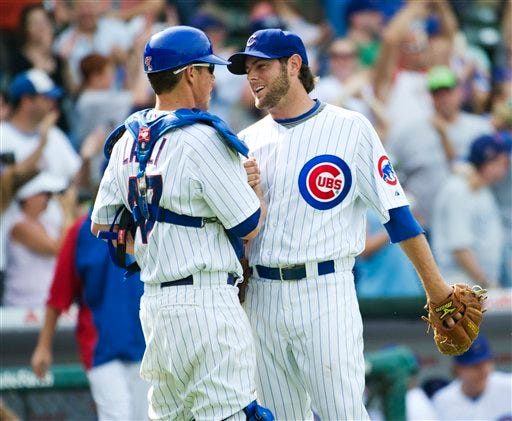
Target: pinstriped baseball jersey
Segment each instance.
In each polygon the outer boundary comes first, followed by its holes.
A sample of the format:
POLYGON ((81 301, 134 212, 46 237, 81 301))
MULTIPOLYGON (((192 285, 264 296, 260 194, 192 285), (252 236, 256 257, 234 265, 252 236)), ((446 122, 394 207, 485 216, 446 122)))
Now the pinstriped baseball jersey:
MULTIPOLYGON (((135 254, 145 284, 140 313, 146 348, 141 366, 141 376, 151 383, 149 415, 151 419, 194 420, 246 419, 242 409, 255 400, 255 352, 249 322, 238 300, 237 288, 227 284, 228 273, 241 273, 241 266, 224 229, 237 227, 258 211, 261 203, 247 181, 247 175, 238 154, 229 149, 213 128, 202 123, 168 131, 156 142, 146 169, 148 202, 184 215, 218 218, 221 223, 206 223, 203 228, 186 227, 163 222, 147 223, 147 244, 143 243, 139 229, 135 239, 135 254), (184 278, 193 275, 193 285, 161 285, 161 283, 184 278)), ((135 178, 139 169, 132 137, 127 132, 115 145, 97 197, 92 218, 98 224, 111 224, 120 205, 128 207, 137 191, 135 178)), ((148 119, 155 118, 163 112, 154 112, 148 119)))
MULTIPOLYGON (((157 141, 146 171, 148 181, 149 201, 180 214, 207 217, 217 217, 226 229, 232 228, 245 220, 259 209, 259 200, 247 182, 247 176, 238 155, 227 147, 212 127, 202 124, 195 124, 168 132, 157 141)), ((135 256, 141 268, 141 278, 144 282, 157 283, 183 278, 198 271, 241 273, 241 267, 221 224, 209 223, 200 229, 159 222, 148 225, 149 235, 148 244, 143 244, 139 234, 135 238, 135 256)), ((116 144, 102 180, 92 216, 93 221, 100 224, 111 224, 119 205, 128 206, 130 195, 135 194, 135 177, 138 171, 133 138, 126 132, 116 144)), ((155 112, 154 117, 163 114, 155 112)))
POLYGON ((277 266, 341 258, 359 254, 364 249, 366 208, 370 206, 377 212, 383 224, 389 220, 388 209, 409 205, 377 134, 367 119, 360 114, 327 104, 321 104, 317 111, 296 125, 292 122, 280 124, 268 116, 241 132, 238 136, 245 140, 260 166, 262 177, 262 187, 268 206, 265 223, 258 235, 250 244, 249 259, 251 265, 277 266))
POLYGON ((286 281, 265 279, 256 267, 247 289, 245 307, 256 339, 258 371, 257 375, 258 395, 263 405, 272 410, 277 419, 312 419, 311 407, 315 407, 322 420, 369 419, 363 403, 364 382, 363 329, 352 274, 354 257, 363 250, 365 238, 365 222, 367 207, 373 207, 383 223, 389 220, 388 210, 409 204, 377 135, 366 118, 359 114, 330 105, 317 102, 311 111, 295 119, 275 121, 269 115, 240 133, 240 137, 247 142, 260 167, 262 189, 268 204, 266 220, 258 235, 249 243, 249 261, 252 266, 259 265, 270 267, 304 264, 309 272, 305 279, 286 281), (321 267, 316 263, 334 260, 334 272, 320 275, 313 269, 321 267))

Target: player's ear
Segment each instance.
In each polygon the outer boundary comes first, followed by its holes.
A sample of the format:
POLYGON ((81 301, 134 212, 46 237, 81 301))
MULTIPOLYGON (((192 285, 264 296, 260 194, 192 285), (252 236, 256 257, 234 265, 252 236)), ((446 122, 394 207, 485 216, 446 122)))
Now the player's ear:
POLYGON ((292 75, 299 74, 302 64, 302 59, 299 54, 295 54, 288 58, 288 67, 292 75))
POLYGON ((192 66, 187 66, 185 70, 183 72, 183 78, 188 84, 192 84, 194 83, 196 78, 197 78, 197 74, 194 71, 194 67, 192 66))

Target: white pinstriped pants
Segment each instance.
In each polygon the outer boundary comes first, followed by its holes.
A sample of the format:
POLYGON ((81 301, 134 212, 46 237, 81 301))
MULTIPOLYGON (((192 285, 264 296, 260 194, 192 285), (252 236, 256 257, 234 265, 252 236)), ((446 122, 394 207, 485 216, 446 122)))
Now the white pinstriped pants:
POLYGON ((270 409, 278 420, 312 420, 311 404, 323 421, 340 420, 364 420, 369 418, 363 403, 365 369, 363 351, 362 323, 351 270, 295 281, 275 281, 251 278, 244 305, 252 325, 256 343, 258 370, 257 378, 259 403, 270 409))
POLYGON ((158 285, 146 285, 141 301, 141 321, 146 343, 146 349, 141 366, 141 376, 151 383, 149 395, 149 415, 151 419, 211 421, 229 418, 230 420, 245 419, 245 414, 238 412, 255 399, 255 381, 256 361, 253 338, 247 317, 238 300, 237 288, 226 283, 227 273, 194 275, 194 280, 199 279, 199 285, 173 286, 162 288, 158 285))

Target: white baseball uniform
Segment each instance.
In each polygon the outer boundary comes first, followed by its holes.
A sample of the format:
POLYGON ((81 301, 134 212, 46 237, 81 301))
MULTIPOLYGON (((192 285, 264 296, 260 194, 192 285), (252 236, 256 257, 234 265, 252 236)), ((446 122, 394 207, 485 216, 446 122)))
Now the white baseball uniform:
POLYGON ((248 286, 245 305, 257 343, 258 381, 258 395, 263 405, 269 408, 278 419, 311 419, 311 403, 324 420, 369 418, 362 401, 365 376, 363 352, 362 324, 352 274, 354 259, 364 248, 366 207, 373 208, 383 223, 389 220, 389 209, 409 205, 377 135, 368 120, 360 114, 318 102, 312 110, 294 119, 275 121, 269 115, 240 133, 240 137, 246 141, 261 170, 262 187, 268 207, 265 223, 257 236, 249 245, 249 262, 253 269, 253 275, 248 286), (266 279, 258 265, 270 268, 283 267, 305 263, 306 279, 287 281, 266 279))
POLYGON ((432 401, 440 420, 495 420, 503 421, 512 419, 512 377, 510 373, 499 372, 495 371, 490 374, 484 391, 479 397, 472 399, 463 393, 460 380, 456 379, 433 395, 432 401))
MULTIPOLYGON (((205 217, 217 217, 221 223, 207 223, 202 229, 159 222, 147 225, 148 243, 143 245, 139 229, 135 239, 135 254, 145 286, 140 314, 147 347, 141 366, 141 375, 152 384, 150 392, 150 418, 173 419, 218 420, 227 418, 238 412, 255 399, 255 360, 254 345, 247 316, 238 302, 237 288, 227 283, 228 273, 242 275, 241 266, 223 228, 230 229, 244 222, 259 209, 259 200, 247 182, 247 176, 238 154, 227 147, 212 127, 202 124, 195 124, 167 132, 156 143, 146 169, 149 202, 181 214, 205 217), (185 278, 192 274, 194 285, 188 285, 161 287, 161 283, 185 278)), ((132 136, 126 132, 114 147, 110 161, 102 180, 91 220, 98 224, 111 224, 118 206, 128 206, 136 193, 134 178, 138 171, 132 136)), ((154 111, 149 119, 155 118, 163 113, 154 111)))

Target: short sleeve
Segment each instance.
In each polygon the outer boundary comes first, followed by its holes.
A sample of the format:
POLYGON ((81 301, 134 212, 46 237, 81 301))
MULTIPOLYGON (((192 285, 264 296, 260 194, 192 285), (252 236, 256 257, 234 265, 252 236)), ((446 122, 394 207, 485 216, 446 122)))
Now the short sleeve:
POLYGON ((115 216, 120 206, 124 206, 120 189, 116 177, 116 169, 118 166, 119 141, 115 146, 106 169, 101 180, 99 188, 94 205, 93 211, 91 217, 92 221, 97 224, 110 224, 114 222, 115 216))
POLYGON ((359 116, 360 128, 356 167, 357 177, 357 193, 368 206, 375 210, 379 217, 380 223, 386 223, 389 219, 389 215, 388 210, 409 205, 408 201, 392 165, 391 161, 374 129, 366 118, 359 116))

